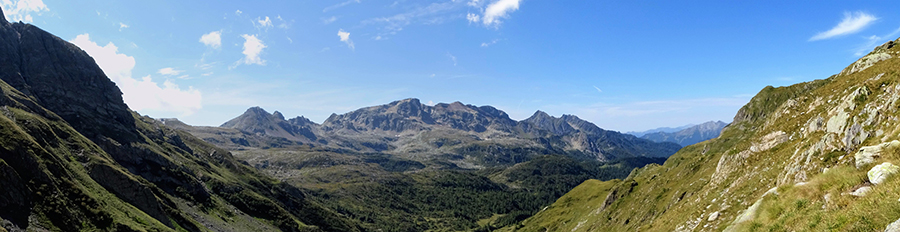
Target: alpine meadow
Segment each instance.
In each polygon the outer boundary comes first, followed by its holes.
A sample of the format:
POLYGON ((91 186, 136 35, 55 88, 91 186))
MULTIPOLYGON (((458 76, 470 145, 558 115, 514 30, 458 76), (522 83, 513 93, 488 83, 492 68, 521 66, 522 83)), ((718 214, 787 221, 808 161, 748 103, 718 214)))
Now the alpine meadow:
POLYGON ((365 0, 243 1, 0 0, 0 232, 29 231, 398 231, 522 231, 900 231, 900 22, 900 6, 886 2, 728 2, 472 0, 384 1, 365 0))

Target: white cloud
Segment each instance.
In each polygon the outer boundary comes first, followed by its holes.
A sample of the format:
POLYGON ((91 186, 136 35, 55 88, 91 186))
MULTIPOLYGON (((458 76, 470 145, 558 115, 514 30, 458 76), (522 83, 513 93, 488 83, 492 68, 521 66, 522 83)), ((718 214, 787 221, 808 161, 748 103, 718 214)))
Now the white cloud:
POLYGON ((482 21, 485 26, 498 26, 502 22, 498 19, 508 17, 508 13, 515 11, 519 8, 519 4, 521 0, 499 0, 487 6, 482 17, 482 21))
POLYGON ((236 10, 235 13, 238 17, 239 16, 242 14, 242 11, 240 10, 236 10))
POLYGON ((265 65, 265 61, 259 56, 263 49, 267 47, 263 42, 254 35, 243 34, 242 36, 245 40, 243 47, 243 52, 242 52, 245 56, 244 58, 238 61, 239 63, 250 64, 265 65))
POLYGON ((844 17, 840 23, 831 29, 827 31, 818 33, 809 39, 809 41, 813 41, 827 39, 839 36, 851 34, 855 33, 860 31, 878 19, 878 18, 872 15, 862 12, 845 12, 844 17))
POLYGON ((126 28, 130 28, 128 27, 130 26, 120 22, 119 24, 120 26, 119 31, 121 31, 126 28))
POLYGON ((221 46, 221 31, 215 31, 205 34, 200 37, 199 42, 200 42, 210 47, 215 49, 219 49, 221 46))
POLYGON ((173 68, 169 67, 165 68, 159 69, 157 73, 164 75, 171 76, 177 75, 183 72, 183 70, 177 70, 173 68))
POLYGON ((474 7, 479 7, 481 5, 479 0, 472 0, 468 2, 467 5, 474 7))
POLYGON ((355 50, 355 48, 354 44, 350 38, 350 33, 345 31, 342 29, 341 28, 337 34, 340 38, 340 42, 341 41, 347 44, 350 49, 355 50))
POLYGON ((45 4, 40 0, 0 0, 0 8, 2 8, 3 12, 6 17, 8 21, 13 22, 19 21, 28 22, 28 23, 33 22, 33 18, 32 13, 37 13, 39 16, 43 11, 50 11, 45 4))
POLYGON ((593 86, 598 92, 602 93, 603 92, 599 87, 595 86, 593 86))
POLYGON ((266 29, 273 27, 273 23, 272 22, 268 16, 267 16, 263 19, 260 17, 259 17, 253 22, 255 27, 260 28, 266 29))
POLYGON ((480 21, 480 16, 476 14, 472 13, 468 13, 466 18, 470 23, 474 22, 476 23, 480 21))
POLYGON ((172 113, 182 116, 190 115, 202 108, 201 101, 201 92, 190 87, 184 90, 177 85, 167 80, 163 82, 161 86, 148 75, 139 80, 132 78, 132 70, 135 65, 135 58, 119 53, 117 47, 111 42, 104 46, 100 46, 96 43, 91 41, 88 34, 82 34, 70 41, 92 56, 103 71, 120 89, 123 93, 123 99, 130 108, 137 111, 145 110, 172 113))

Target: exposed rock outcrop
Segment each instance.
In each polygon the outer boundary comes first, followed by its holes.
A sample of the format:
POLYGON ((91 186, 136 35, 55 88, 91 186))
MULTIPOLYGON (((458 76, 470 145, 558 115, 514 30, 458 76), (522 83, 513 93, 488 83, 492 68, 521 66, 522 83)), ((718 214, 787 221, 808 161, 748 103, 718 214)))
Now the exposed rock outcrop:
POLYGON ((895 174, 900 171, 900 167, 887 162, 881 164, 874 167, 867 172, 867 176, 872 184, 880 184, 884 182, 887 178, 895 174))
POLYGON ((858 152, 854 155, 856 168, 861 168, 864 166, 875 162, 876 159, 881 157, 883 152, 887 149, 893 149, 900 148, 900 141, 894 140, 893 141, 880 144, 872 146, 861 147, 858 152))

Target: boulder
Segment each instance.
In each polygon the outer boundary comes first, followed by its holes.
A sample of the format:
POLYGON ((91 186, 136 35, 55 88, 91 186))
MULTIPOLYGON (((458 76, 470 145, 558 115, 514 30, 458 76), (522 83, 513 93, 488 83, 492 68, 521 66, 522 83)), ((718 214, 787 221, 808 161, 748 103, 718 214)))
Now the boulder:
POLYGON ((896 140, 876 145, 863 147, 854 155, 856 167, 860 168, 868 164, 874 163, 876 158, 882 157, 882 154, 886 148, 895 148, 900 147, 900 141, 896 140))
POLYGON ((900 219, 897 220, 888 225, 884 231, 885 232, 900 232, 900 219))
POLYGON ((890 176, 900 171, 900 167, 899 167, 888 162, 886 162, 872 168, 872 169, 867 172, 868 177, 870 182, 876 185, 882 183, 890 176))
POLYGON ((850 195, 858 197, 862 197, 866 195, 868 192, 872 190, 872 187, 870 186, 863 186, 850 193, 850 195))
POLYGON ((709 221, 714 221, 719 217, 720 213, 721 212, 717 211, 709 215, 708 220, 709 221))

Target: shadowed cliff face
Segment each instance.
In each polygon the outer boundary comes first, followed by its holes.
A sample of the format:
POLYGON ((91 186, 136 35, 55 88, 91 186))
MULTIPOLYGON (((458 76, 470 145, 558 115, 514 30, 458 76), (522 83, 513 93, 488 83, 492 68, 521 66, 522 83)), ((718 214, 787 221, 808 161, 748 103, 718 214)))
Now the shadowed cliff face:
POLYGON ((120 137, 134 130, 134 120, 122 99, 120 90, 116 86, 103 72, 90 56, 78 47, 40 29, 30 24, 0 22, 0 78, 18 90, 36 99, 37 103, 59 115, 80 132, 91 139, 95 139, 99 136, 120 137))
POLYGON ((15 230, 137 230, 168 231, 173 230, 202 231, 204 227, 220 231, 272 230, 293 231, 359 231, 357 227, 338 214, 306 198, 305 193, 296 188, 278 183, 233 158, 230 153, 206 143, 188 134, 176 131, 149 117, 143 117, 128 109, 122 98, 122 93, 87 53, 76 46, 31 25, 0 20, 0 187, 0 226, 15 230))

